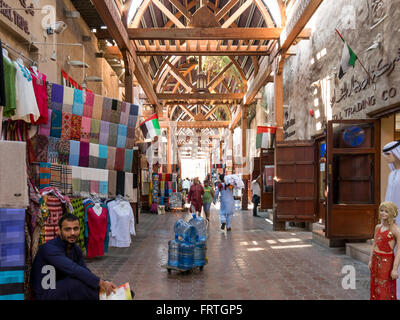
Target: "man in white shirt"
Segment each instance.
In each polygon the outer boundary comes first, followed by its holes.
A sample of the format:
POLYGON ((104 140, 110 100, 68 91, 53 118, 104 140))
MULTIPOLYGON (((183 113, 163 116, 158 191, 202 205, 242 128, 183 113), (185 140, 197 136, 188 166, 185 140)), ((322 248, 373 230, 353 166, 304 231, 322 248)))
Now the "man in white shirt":
POLYGON ((253 180, 251 184, 252 196, 252 201, 254 206, 253 209, 253 216, 257 217, 257 208, 260 201, 261 195, 260 184, 260 176, 259 176, 254 180, 253 180))

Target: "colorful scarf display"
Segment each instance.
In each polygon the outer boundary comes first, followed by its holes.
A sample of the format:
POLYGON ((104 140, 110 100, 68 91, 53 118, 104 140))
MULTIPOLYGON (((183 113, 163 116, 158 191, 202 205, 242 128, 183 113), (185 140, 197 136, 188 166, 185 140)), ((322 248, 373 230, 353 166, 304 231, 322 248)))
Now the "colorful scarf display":
POLYGON ((82 117, 74 114, 72 116, 71 139, 71 140, 80 141, 81 137, 81 127, 82 117))
POLYGON ((94 100, 92 115, 92 119, 102 120, 102 115, 103 103, 104 97, 96 94, 95 93, 94 100))
POLYGON ((126 172, 125 175, 125 188, 124 186, 125 192, 125 196, 129 202, 132 202, 133 200, 133 186, 132 188, 133 182, 133 174, 131 173, 126 172))
POLYGON ((92 168, 97 168, 99 155, 99 145, 90 143, 89 148, 89 167, 92 168))
POLYGON ((99 192, 99 172, 100 170, 93 168, 88 168, 88 178, 90 182, 90 193, 93 193, 98 194, 99 192))
POLYGON ((41 124, 38 129, 38 134, 41 135, 46 136, 50 136, 51 122, 52 114, 52 110, 50 109, 48 109, 48 122, 45 124, 41 124))
POLYGON ((128 126, 129 116, 130 106, 131 105, 125 102, 122 102, 121 105, 121 112, 120 119, 119 123, 124 125, 128 126))
POLYGON ((74 89, 74 95, 73 102, 72 113, 78 116, 83 116, 84 100, 84 98, 83 91, 78 89, 74 89))
POLYGON ((61 191, 65 194, 72 194, 72 167, 68 165, 62 165, 61 178, 61 191))
POLYGON ((100 124, 100 120, 94 119, 92 117, 91 124, 90 139, 90 143, 94 143, 98 144, 99 142, 100 124))
POLYGON ((72 113, 72 109, 74 100, 74 88, 64 86, 63 95, 63 102, 62 111, 65 112, 72 113))
POLYGON ((61 137, 62 123, 62 112, 57 110, 53 110, 51 114, 51 121, 50 136, 53 137, 59 138, 61 137))
POLYGON ((81 182, 82 168, 75 166, 71 166, 72 170, 72 190, 74 195, 79 195, 81 191, 81 182))
POLYGON ((35 157, 35 161, 38 162, 47 162, 48 160, 48 146, 49 140, 48 136, 38 134, 38 135, 34 136, 31 141, 32 142, 32 146, 35 157))
POLYGON ((111 197, 115 197, 116 195, 117 177, 117 172, 113 170, 109 170, 108 173, 108 196, 111 197))
POLYGON ((90 142, 90 138, 91 124, 92 119, 84 116, 82 117, 81 128, 81 134, 80 141, 85 142, 90 142))
POLYGON ((106 145, 99 145, 99 156, 97 164, 97 168, 102 169, 106 169, 107 160, 108 154, 108 146, 106 145))
POLYGON ((93 109, 94 99, 94 94, 91 92, 85 91, 85 100, 83 108, 83 112, 82 116, 88 118, 92 118, 93 109))
POLYGON ((128 149, 132 149, 134 146, 135 130, 136 129, 132 127, 128 127, 127 130, 126 148, 128 149))
POLYGON ((62 121, 61 138, 68 140, 72 139, 71 138, 72 117, 72 114, 67 112, 62 112, 62 121))
POLYGON ((117 171, 116 191, 116 194, 124 196, 125 194, 125 172, 121 171, 117 171))
POLYGON ((107 170, 98 170, 99 180, 99 192, 101 196, 107 197, 108 193, 108 185, 109 171, 107 170))
POLYGON ((125 149, 123 148, 117 148, 116 151, 115 165, 114 169, 118 171, 124 171, 125 152, 125 149))
POLYGON ((70 145, 70 141, 62 138, 59 140, 58 151, 58 163, 66 165, 69 164, 70 145))
POLYGON ((53 163, 57 163, 58 161, 58 157, 59 143, 60 139, 58 138, 53 137, 49 137, 48 152, 48 162, 53 163))
POLYGON ((90 194, 90 181, 88 168, 81 168, 81 195, 84 196, 89 196, 90 194))
POLYGON ((109 125, 110 123, 105 121, 101 121, 100 124, 100 125, 99 144, 106 145, 108 144, 109 134, 109 125))
POLYGON ((112 103, 112 99, 105 97, 104 96, 103 104, 102 115, 101 120, 110 122, 111 118, 112 103))
POLYGON ((131 149, 125 149, 124 167, 124 171, 127 172, 132 172, 133 154, 133 150, 131 149))
POLYGON ((61 168, 62 166, 58 164, 51 164, 51 172, 50 187, 61 189, 61 168))
POLYGON ((78 141, 70 140, 70 148, 69 161, 69 165, 73 166, 77 166, 79 165, 80 153, 80 142, 78 141))
POLYGON ((109 137, 107 145, 109 146, 116 147, 117 143, 118 133, 118 124, 113 123, 109 123, 109 137))
POLYGON ((88 167, 89 165, 89 143, 85 142, 81 142, 80 145, 79 164, 79 166, 84 167, 88 167))
POLYGON ((127 130, 127 126, 119 124, 118 127, 118 133, 116 146, 119 148, 125 148, 126 144, 127 130))
POLYGON ((80 226, 80 234, 78 239, 77 242, 76 242, 81 249, 83 253, 86 252, 84 234, 85 227, 84 220, 84 214, 85 216, 82 198, 75 198, 70 200, 74 210, 74 215, 78 217, 79 218, 80 226))
POLYGON ((51 100, 51 108, 52 110, 56 110, 61 112, 63 108, 63 103, 64 87, 60 85, 56 84, 53 83, 52 86, 51 97, 50 102, 51 100))
POLYGON ((116 147, 114 147, 108 146, 108 152, 107 156, 106 169, 110 170, 114 170, 115 166, 116 154, 116 147))
POLYGON ((122 108, 122 102, 118 100, 114 99, 113 98, 112 103, 111 109, 110 122, 112 122, 118 124, 120 123, 121 112, 122 108))
POLYGON ((50 186, 51 172, 51 164, 46 162, 41 162, 40 165, 40 189, 42 189, 50 186))

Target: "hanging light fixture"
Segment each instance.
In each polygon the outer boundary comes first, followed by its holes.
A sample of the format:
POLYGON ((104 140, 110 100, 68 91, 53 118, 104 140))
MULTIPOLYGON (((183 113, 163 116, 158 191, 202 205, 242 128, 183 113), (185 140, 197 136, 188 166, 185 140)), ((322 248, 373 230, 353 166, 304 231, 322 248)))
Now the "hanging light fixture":
POLYGON ((207 77, 204 73, 200 73, 198 74, 197 85, 197 91, 203 93, 207 91, 207 77))

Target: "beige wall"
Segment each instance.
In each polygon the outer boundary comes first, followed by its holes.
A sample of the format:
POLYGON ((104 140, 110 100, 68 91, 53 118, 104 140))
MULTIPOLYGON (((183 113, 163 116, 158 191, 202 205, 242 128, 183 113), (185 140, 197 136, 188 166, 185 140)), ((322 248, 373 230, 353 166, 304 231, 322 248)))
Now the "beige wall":
MULTIPOLYGON (((44 0, 40 1, 41 8, 47 5, 51 5, 56 8, 56 21, 63 21, 67 24, 67 28, 63 33, 59 34, 47 35, 45 31, 42 27, 42 20, 47 16, 40 11, 35 11, 34 18, 23 11, 16 11, 28 22, 30 34, 29 35, 22 31, 2 15, 0 15, 0 38, 26 55, 38 61, 38 67, 40 71, 47 75, 48 81, 61 84, 61 70, 64 69, 77 83, 82 84, 84 76, 83 69, 79 68, 73 67, 67 63, 67 59, 83 61, 89 65, 89 68, 84 70, 87 76, 97 76, 102 77, 104 82, 100 83, 88 82, 87 88, 98 94, 118 99, 122 99, 123 92, 118 84, 118 77, 104 58, 96 58, 95 54, 98 50, 97 38, 91 32, 82 18, 76 19, 68 18, 64 17, 63 9, 71 10, 75 10, 73 6, 69 0, 44 0), (54 46, 53 43, 83 43, 85 53, 84 58, 82 46, 54 46), (38 44, 32 47, 30 52, 28 42, 44 42, 49 45, 44 45, 38 44), (91 41, 83 42, 82 35, 92 36, 91 41), (50 60, 53 50, 56 52, 57 58, 55 62, 50 60)), ((4 0, 10 7, 17 8, 21 8, 20 0, 4 0)), ((17 56, 10 51, 10 56, 15 59, 17 56)), ((26 66, 31 65, 26 61, 24 61, 26 66)))

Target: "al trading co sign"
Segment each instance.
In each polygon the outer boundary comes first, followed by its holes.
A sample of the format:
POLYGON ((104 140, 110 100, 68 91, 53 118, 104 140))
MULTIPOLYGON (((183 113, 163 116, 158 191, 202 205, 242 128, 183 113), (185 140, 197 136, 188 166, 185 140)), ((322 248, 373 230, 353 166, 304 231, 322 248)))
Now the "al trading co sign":
MULTIPOLYGON (((12 10, 10 6, 3 0, 0 0, 0 7, 3 8, 10 8, 8 9, 1 9, 0 12, 3 16, 7 18, 10 22, 14 23, 17 27, 23 31, 28 35, 30 34, 28 23, 29 22, 18 13, 14 10, 12 10)), ((19 0, 20 3, 25 10, 26 14, 30 14, 30 15, 34 16, 33 4, 32 3, 28 6, 26 3, 26 0, 19 0)))

